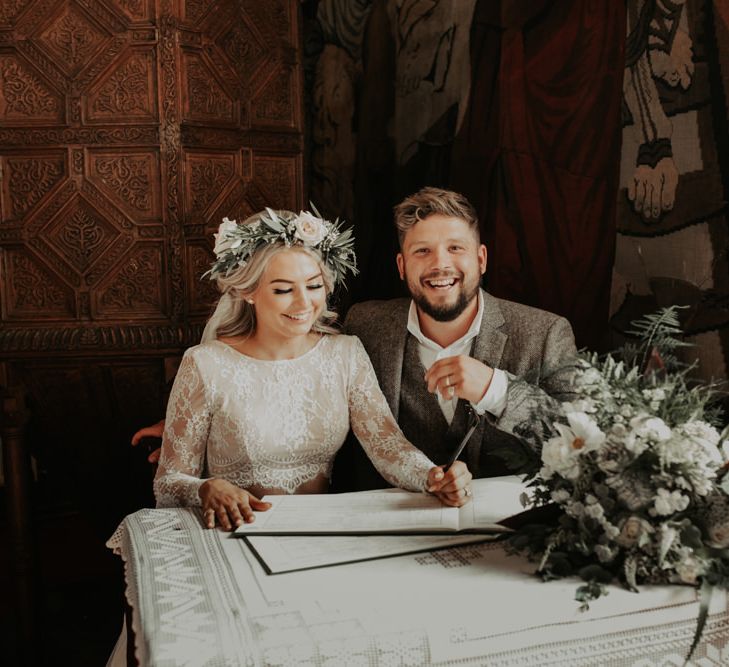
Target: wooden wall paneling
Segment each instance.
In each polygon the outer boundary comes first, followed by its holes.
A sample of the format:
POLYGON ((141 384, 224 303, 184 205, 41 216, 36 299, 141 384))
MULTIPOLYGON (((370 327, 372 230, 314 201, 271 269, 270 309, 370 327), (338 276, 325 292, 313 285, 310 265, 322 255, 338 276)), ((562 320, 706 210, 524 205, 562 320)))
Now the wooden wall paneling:
POLYGON ((0 365, 6 382, 24 386, 31 412, 26 448, 37 457, 41 480, 35 487, 42 510, 86 511, 101 540, 123 514, 149 499, 150 470, 143 453, 129 448, 128 439, 136 428, 161 418, 168 387, 166 371, 186 348, 197 342, 216 295, 213 284, 200 278, 212 259, 212 235, 224 215, 241 219, 268 205, 296 209, 303 206, 301 66, 297 0, 1 0, 0 5, 0 365), (83 497, 85 488, 109 500, 93 510, 83 497))

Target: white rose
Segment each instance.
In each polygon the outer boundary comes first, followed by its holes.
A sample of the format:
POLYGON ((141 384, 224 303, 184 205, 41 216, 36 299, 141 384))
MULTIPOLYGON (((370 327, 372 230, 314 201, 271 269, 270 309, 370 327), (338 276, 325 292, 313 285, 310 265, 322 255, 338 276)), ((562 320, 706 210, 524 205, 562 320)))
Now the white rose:
POLYGON ((645 520, 636 516, 630 516, 620 523, 619 529, 619 533, 616 540, 619 545, 624 547, 629 548, 637 544, 643 535, 653 532, 652 526, 645 520))
POLYGON ((717 548, 726 549, 729 545, 729 525, 722 523, 710 527, 707 532, 711 545, 717 548))
POLYGON ((638 436, 658 442, 665 441, 671 438, 672 433, 670 428, 662 419, 655 417, 651 417, 643 413, 631 419, 630 424, 638 436))
POLYGON ((218 232, 214 234, 215 243, 214 250, 215 255, 219 256, 227 251, 237 243, 239 245, 240 243, 229 237, 230 233, 234 231, 237 227, 237 224, 235 220, 229 220, 226 216, 220 226, 219 224, 218 232))
POLYGON ((556 473, 568 479, 575 479, 579 476, 580 468, 576 450, 572 448, 572 439, 568 437, 564 437, 560 436, 549 439, 543 447, 542 454, 542 458, 545 468, 551 473, 556 473))
POLYGON ((294 221, 296 230, 294 235, 306 245, 311 246, 315 246, 323 240, 328 232, 325 222, 320 219, 307 212, 301 212, 294 221))

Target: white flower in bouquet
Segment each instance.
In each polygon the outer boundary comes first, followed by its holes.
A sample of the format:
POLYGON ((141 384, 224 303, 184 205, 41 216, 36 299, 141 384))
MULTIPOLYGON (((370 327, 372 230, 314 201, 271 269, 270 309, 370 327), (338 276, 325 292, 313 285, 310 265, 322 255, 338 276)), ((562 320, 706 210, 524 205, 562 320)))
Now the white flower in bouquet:
POLYGON ((654 531, 653 527, 649 522, 642 518, 637 516, 630 516, 621 522, 619 528, 620 532, 615 541, 621 546, 626 547, 632 547, 647 540, 654 531))
POLYGON ((635 413, 635 409, 630 405, 623 405, 620 409, 620 415, 626 419, 632 418, 635 413))
POLYGON ((677 549, 675 554, 676 560, 674 567, 675 567, 677 583, 681 583, 691 585, 696 585, 700 576, 707 570, 707 563, 705 559, 698 557, 692 549, 684 546, 677 549))
POLYGON ((645 389, 641 392, 643 396, 652 402, 660 402, 665 400, 666 396, 665 389, 658 387, 660 388, 649 389, 645 389))
MULTIPOLYGON (((616 356, 582 353, 576 364, 574 397, 562 406, 562 415, 541 414, 543 421, 554 428, 540 439, 539 455, 530 472, 533 505, 555 503, 562 512, 554 525, 526 526, 509 541, 515 552, 525 552, 540 563, 538 572, 546 579, 574 574, 585 579, 576 596, 583 608, 606 592, 605 584, 617 577, 635 592, 639 583, 681 583, 701 587, 702 604, 713 586, 729 590, 729 447, 712 423, 718 423, 721 414, 714 404, 717 397, 716 385, 697 385, 669 353, 681 344, 675 337, 680 333, 676 308, 670 308, 632 324, 642 344, 625 346, 616 356)), ((688 657, 695 647, 704 622, 700 620, 688 657)))
POLYGON ((574 413, 595 413, 597 410, 597 406, 593 400, 585 398, 586 399, 579 399, 569 402, 565 402, 561 405, 565 414, 574 413))
POLYGON ((635 459, 648 448, 648 444, 644 439, 640 438, 635 430, 627 426, 621 421, 617 421, 610 430, 608 437, 611 442, 619 442, 631 455, 635 459))
POLYGON ((592 389, 601 388, 604 384, 604 379, 601 373, 593 367, 588 365, 578 372, 575 382, 576 386, 588 389, 592 389))
POLYGON ((555 502, 559 504, 564 504, 570 499, 571 495, 567 490, 563 489, 559 489, 551 492, 551 499, 555 502))
POLYGON ((720 435, 716 428, 703 421, 697 420, 690 421, 680 426, 680 432, 690 441, 693 446, 694 451, 701 452, 706 461, 718 468, 724 463, 724 458, 719 446, 720 440, 720 435))
POLYGON ((655 442, 659 442, 667 440, 671 437, 671 429, 663 420, 657 417, 653 417, 644 413, 642 413, 630 420, 630 425, 637 436, 655 442))
POLYGON ((658 488, 653 508, 648 512, 655 515, 667 516, 685 510, 689 504, 689 498, 679 490, 670 491, 664 488, 658 488))
POLYGON ((546 471, 550 471, 561 475, 568 479, 575 479, 579 476, 580 470, 579 456, 598 448, 605 441, 605 435, 590 416, 582 412, 568 412, 566 416, 569 426, 559 423, 553 424, 560 435, 548 440, 542 451, 542 458, 546 471))

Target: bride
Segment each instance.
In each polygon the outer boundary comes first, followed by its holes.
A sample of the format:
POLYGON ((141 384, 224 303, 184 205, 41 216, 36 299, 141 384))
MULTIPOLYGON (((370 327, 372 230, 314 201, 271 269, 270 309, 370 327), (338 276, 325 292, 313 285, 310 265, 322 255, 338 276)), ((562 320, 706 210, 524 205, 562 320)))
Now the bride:
POLYGON ((369 359, 358 338, 339 334, 332 326, 337 314, 327 309, 327 298, 348 271, 355 271, 352 233, 311 214, 267 209, 240 225, 225 219, 216 237, 216 260, 208 273, 215 279, 222 294, 215 312, 206 327, 202 343, 186 351, 169 398, 159 465, 153 486, 158 506, 201 505, 207 527, 219 524, 227 530, 254 520, 254 511, 265 511, 270 505, 260 499, 267 494, 327 492, 334 457, 351 429, 380 473, 392 484, 410 490, 432 492, 448 505, 463 505, 471 474, 460 460, 444 472, 404 438, 382 394, 369 359))

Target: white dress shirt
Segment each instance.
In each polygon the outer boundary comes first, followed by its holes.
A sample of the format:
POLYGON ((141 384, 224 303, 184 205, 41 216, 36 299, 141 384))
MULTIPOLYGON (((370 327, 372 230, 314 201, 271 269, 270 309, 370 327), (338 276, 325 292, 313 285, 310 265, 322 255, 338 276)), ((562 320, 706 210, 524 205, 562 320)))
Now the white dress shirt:
MULTIPOLYGON (((478 297, 478 309, 475 317, 465 335, 445 348, 425 336, 420 327, 417 311, 415 304, 411 300, 408 319, 407 330, 418 340, 418 352, 421 363, 427 371, 437 360, 445 358, 464 354, 470 356, 473 339, 477 336, 481 328, 484 308, 482 295, 479 290, 478 297)), ((495 368, 493 377, 485 394, 479 402, 471 404, 478 414, 482 415, 487 411, 496 418, 500 417, 505 407, 508 384, 508 379, 504 371, 495 368)), ((452 422, 458 399, 457 395, 450 399, 443 398, 438 390, 436 396, 441 409, 448 423, 452 422)))

